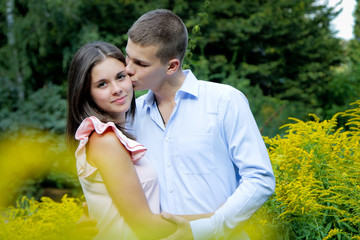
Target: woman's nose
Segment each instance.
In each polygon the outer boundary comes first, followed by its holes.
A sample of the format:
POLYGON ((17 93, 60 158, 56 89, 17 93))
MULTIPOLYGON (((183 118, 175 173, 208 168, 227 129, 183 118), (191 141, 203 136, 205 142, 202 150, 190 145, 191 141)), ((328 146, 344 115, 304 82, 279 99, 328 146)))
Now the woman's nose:
POLYGON ((112 94, 115 95, 120 94, 122 92, 122 88, 120 83, 116 83, 116 82, 112 84, 112 94))

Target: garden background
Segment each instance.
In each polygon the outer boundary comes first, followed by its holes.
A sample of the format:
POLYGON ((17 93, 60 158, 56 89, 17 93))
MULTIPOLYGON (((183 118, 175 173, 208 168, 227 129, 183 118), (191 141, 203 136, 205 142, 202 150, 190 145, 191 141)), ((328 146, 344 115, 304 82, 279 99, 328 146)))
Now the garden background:
POLYGON ((225 0, 198 1, 172 0, 1 0, 0 8, 0 239, 68 239, 74 236, 74 224, 81 214, 82 193, 76 176, 74 155, 67 151, 64 140, 64 132, 66 120, 66 79, 69 62, 77 49, 85 43, 97 40, 109 41, 124 50, 127 38, 126 31, 140 15, 155 8, 170 8, 183 19, 189 31, 189 46, 184 68, 191 68, 198 78, 231 85, 242 91, 247 97, 269 151, 277 182, 276 194, 243 226, 254 239, 360 239, 360 101, 360 7, 358 3, 355 12, 354 39, 347 41, 337 38, 329 23, 339 13, 315 0, 225 0))

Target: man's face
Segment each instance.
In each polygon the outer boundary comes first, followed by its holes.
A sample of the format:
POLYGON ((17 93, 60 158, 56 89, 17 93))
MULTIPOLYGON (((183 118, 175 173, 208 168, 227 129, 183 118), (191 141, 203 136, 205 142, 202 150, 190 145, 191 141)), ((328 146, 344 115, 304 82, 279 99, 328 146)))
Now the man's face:
POLYGON ((126 50, 126 65, 127 63, 126 70, 127 74, 130 76, 133 84, 134 90, 145 90, 149 89, 155 91, 160 87, 164 80, 166 76, 166 72, 168 68, 168 64, 162 64, 160 60, 156 55, 158 47, 152 46, 143 47, 135 43, 128 39, 126 50))

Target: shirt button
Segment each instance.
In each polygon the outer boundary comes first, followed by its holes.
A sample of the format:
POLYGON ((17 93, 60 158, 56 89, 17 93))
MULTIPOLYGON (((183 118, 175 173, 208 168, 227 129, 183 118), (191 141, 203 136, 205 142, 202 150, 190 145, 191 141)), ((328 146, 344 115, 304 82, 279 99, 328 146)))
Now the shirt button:
POLYGON ((165 142, 169 142, 169 139, 167 138, 165 138, 165 142))
POLYGON ((168 192, 173 193, 173 189, 169 189, 171 190, 168 192))
POLYGON ((172 165, 170 161, 167 165, 169 167, 173 166, 172 165))

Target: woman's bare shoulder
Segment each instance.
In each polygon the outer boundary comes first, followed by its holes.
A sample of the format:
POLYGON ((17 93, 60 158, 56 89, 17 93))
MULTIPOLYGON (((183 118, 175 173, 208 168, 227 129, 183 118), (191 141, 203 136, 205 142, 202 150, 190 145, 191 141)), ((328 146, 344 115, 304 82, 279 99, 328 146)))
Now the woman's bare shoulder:
POLYGON ((111 128, 100 134, 95 131, 90 135, 89 140, 88 151, 89 159, 96 164, 99 158, 100 159, 119 158, 123 157, 130 158, 129 152, 121 142, 111 128))
POLYGON ((119 141, 116 135, 112 129, 110 128, 109 128, 102 133, 98 133, 95 131, 93 131, 91 135, 89 137, 89 144, 95 145, 100 147, 101 146, 106 147, 110 144, 111 145, 116 145, 120 142, 119 141))

